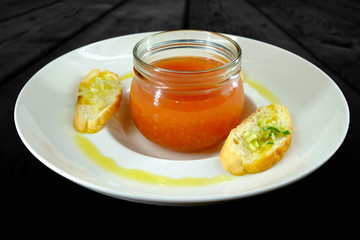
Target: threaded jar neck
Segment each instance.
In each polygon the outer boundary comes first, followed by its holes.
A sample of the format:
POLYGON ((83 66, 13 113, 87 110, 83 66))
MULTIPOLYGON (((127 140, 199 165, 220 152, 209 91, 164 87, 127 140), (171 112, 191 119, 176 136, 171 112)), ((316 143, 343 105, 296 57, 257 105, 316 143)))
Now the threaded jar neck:
POLYGON ((241 69, 241 56, 242 52, 240 46, 233 40, 223 35, 207 31, 189 30, 176 30, 157 33, 140 40, 135 46, 133 50, 134 68, 136 75, 143 81, 148 82, 160 88, 169 90, 180 89, 184 87, 188 89, 192 87, 195 89, 206 86, 210 87, 237 76, 241 69), (222 63, 214 68, 198 70, 177 70, 164 68, 155 66, 154 63, 164 59, 173 58, 178 58, 180 57, 203 58, 222 63))

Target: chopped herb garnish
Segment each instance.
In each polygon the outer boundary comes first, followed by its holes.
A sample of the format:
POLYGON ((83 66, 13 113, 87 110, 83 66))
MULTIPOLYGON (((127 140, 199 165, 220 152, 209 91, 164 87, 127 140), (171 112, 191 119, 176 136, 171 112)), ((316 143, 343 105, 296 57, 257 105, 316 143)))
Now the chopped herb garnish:
POLYGON ((260 146, 260 148, 265 148, 265 149, 269 148, 273 145, 275 140, 279 137, 283 136, 288 135, 290 134, 289 129, 288 131, 282 123, 280 123, 276 122, 272 117, 268 116, 266 116, 258 121, 259 131, 251 132, 253 131, 244 131, 242 137, 247 143, 250 150, 253 151, 257 150, 260 146))
POLYGON ((286 131, 282 131, 282 134, 285 135, 289 135, 290 133, 287 129, 286 131))

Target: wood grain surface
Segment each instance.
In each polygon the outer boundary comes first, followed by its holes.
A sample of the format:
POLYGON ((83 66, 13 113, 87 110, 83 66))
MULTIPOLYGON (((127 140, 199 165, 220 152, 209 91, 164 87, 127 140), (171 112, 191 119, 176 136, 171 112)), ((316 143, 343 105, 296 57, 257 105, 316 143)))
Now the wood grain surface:
POLYGON ((75 212, 111 213, 117 215, 129 210, 150 214, 169 214, 180 216, 189 214, 200 215, 211 212, 215 214, 224 214, 228 212, 241 211, 245 214, 259 214, 276 209, 286 214, 292 213, 316 216, 318 211, 343 213, 359 211, 359 173, 360 165, 358 156, 360 111, 360 2, 355 0, 326 0, 322 1, 300 0, 293 1, 279 0, 173 0, 54 0, 44 1, 6 0, 0 2, 0 132, 4 139, 0 149, 3 154, 0 163, 0 204, 2 211, 21 216, 31 217, 42 212, 50 212, 56 214, 75 212), (186 208, 155 206, 124 201, 99 194, 77 185, 55 173, 38 161, 27 149, 21 141, 16 131, 14 123, 14 108, 16 99, 21 89, 34 74, 49 62, 67 52, 89 43, 113 37, 140 32, 173 29, 200 29, 243 36, 272 44, 293 52, 311 62, 328 74, 342 90, 349 104, 351 121, 347 137, 341 147, 327 163, 306 178, 283 188, 258 196, 210 206, 186 208))

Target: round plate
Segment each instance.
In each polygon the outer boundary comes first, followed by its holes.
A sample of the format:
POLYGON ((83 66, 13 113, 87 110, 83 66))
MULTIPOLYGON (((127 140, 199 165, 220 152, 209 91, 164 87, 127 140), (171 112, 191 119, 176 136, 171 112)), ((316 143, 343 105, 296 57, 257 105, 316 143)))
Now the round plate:
MULTIPOLYGON (((182 205, 204 204, 241 198, 273 190, 300 179, 324 164, 337 150, 345 138, 349 124, 349 112, 346 100, 337 85, 320 69, 300 57, 280 48, 261 42, 237 36, 227 35, 239 43, 243 51, 243 69, 246 77, 260 83, 279 98, 282 104, 287 106, 292 117, 294 126, 293 141, 285 156, 269 170, 259 173, 236 177, 224 182, 203 186, 178 187, 143 183, 113 174, 87 158, 75 142, 74 137, 77 133, 72 126, 79 82, 93 68, 107 69, 121 75, 132 72, 132 47, 151 32, 118 37, 94 43, 72 51, 52 61, 35 74, 27 83, 19 94, 14 112, 17 131, 27 148, 43 163, 57 173, 85 187, 104 194, 127 200, 157 204, 182 205)), ((86 134, 82 135, 98 148, 104 156, 108 156, 115 160, 117 165, 127 169, 137 169, 171 178, 200 177, 211 177, 219 175, 230 175, 222 167, 219 157, 220 147, 203 152, 189 154, 173 152, 155 145, 144 138, 133 125, 129 112, 129 91, 131 79, 123 80, 124 94, 122 103, 116 117, 111 119, 101 131, 93 135, 86 134)), ((269 104, 268 100, 245 82, 245 116, 260 106, 269 104)))

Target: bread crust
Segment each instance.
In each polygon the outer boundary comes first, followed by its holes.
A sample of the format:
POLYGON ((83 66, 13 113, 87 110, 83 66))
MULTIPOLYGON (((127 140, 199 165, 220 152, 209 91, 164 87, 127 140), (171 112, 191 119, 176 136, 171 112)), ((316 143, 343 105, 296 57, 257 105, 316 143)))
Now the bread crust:
MULTIPOLYGON (((287 116, 290 134, 286 136, 281 138, 279 143, 276 147, 272 147, 261 155, 262 156, 257 158, 251 162, 245 160, 246 156, 242 156, 237 149, 233 147, 234 145, 235 132, 243 131, 244 125, 253 119, 257 114, 263 110, 263 106, 257 110, 248 117, 238 126, 232 130, 226 140, 220 153, 220 159, 222 163, 224 168, 232 174, 238 176, 251 173, 256 173, 267 170, 278 162, 284 155, 290 146, 292 141, 293 127, 291 118, 289 113, 286 107, 276 104, 275 107, 281 107, 283 111, 287 116)), ((270 105, 264 107, 269 107, 270 105)))
POLYGON ((99 117, 94 120, 90 120, 87 118, 82 118, 80 114, 79 113, 79 109, 81 105, 77 103, 75 111, 74 124, 75 129, 79 132, 82 133, 95 133, 102 129, 107 121, 115 114, 119 107, 121 102, 122 96, 122 94, 121 94, 117 96, 116 101, 112 103, 109 107, 105 108, 101 113, 99 117))
MULTIPOLYGON (((115 100, 112 104, 108 106, 99 113, 98 112, 98 117, 94 118, 93 120, 89 119, 89 116, 83 116, 80 114, 82 105, 80 102, 80 95, 78 98, 75 110, 74 122, 73 123, 76 130, 81 133, 95 133, 102 129, 107 121, 115 114, 119 107, 122 99, 122 89, 119 94, 116 96, 115 100)), ((101 69, 93 69, 83 78, 81 82, 85 82, 96 76, 101 73, 101 69)), ((110 72, 114 77, 119 78, 115 73, 110 72)), ((80 92, 80 87, 79 90, 80 92)))

